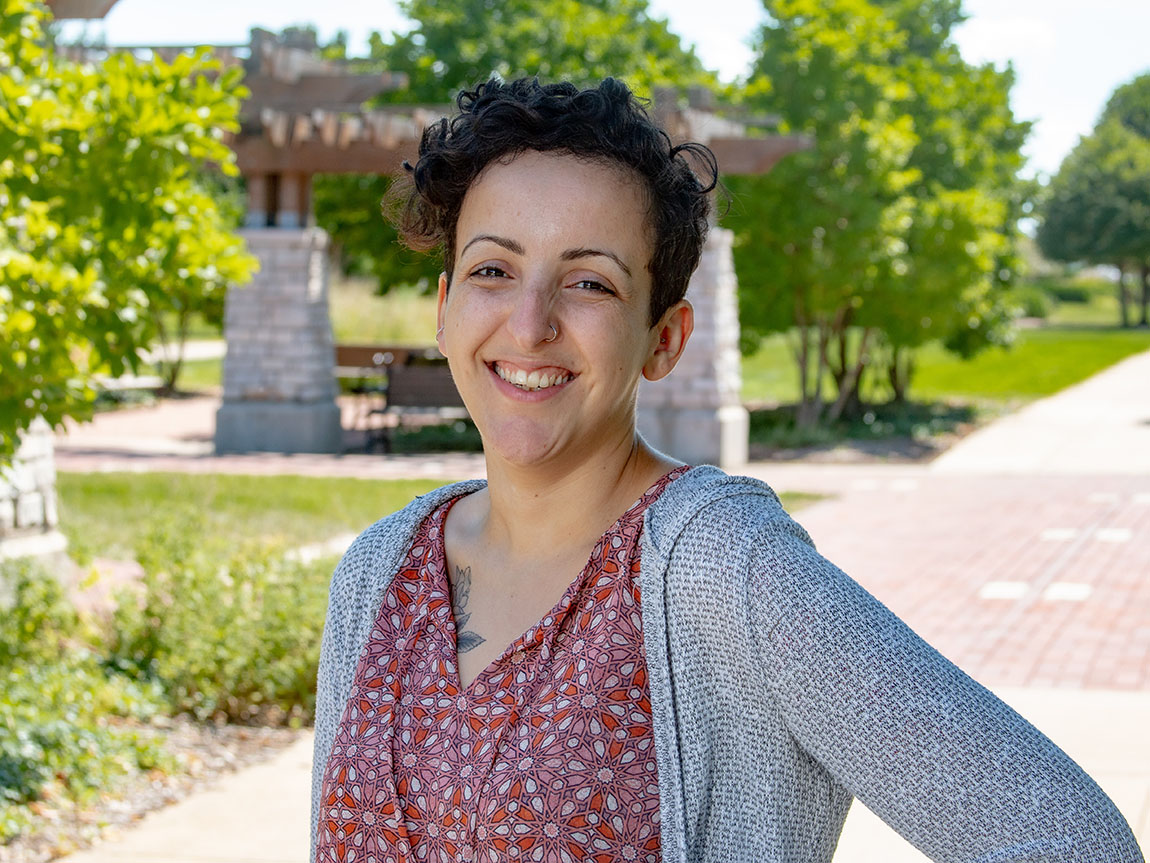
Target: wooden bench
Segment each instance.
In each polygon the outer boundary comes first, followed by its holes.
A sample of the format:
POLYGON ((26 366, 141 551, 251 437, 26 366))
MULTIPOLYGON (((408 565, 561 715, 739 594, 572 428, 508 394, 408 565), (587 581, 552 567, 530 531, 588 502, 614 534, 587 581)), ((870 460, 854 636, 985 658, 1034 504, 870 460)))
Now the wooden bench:
POLYGON ((452 379, 447 362, 436 350, 400 346, 336 345, 337 376, 357 380, 351 391, 364 397, 365 407, 356 426, 362 425, 367 434, 366 446, 369 450, 379 443, 385 451, 391 451, 391 430, 414 418, 435 421, 467 418, 467 412, 452 379), (372 421, 378 416, 386 418, 381 426, 372 421))
POLYGON ((392 449, 391 432, 413 418, 428 424, 468 418, 467 411, 452 378, 446 359, 424 360, 409 357, 405 364, 390 366, 384 405, 373 413, 395 418, 394 425, 388 422, 369 433, 367 445, 370 450, 378 442, 387 453, 392 449))

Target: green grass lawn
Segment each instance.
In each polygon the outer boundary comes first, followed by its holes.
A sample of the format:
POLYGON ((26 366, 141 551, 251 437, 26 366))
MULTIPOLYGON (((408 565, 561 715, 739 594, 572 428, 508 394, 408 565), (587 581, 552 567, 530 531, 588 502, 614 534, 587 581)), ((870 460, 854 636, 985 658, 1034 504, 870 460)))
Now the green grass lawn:
POLYGON ((190 391, 195 392, 219 389, 222 385, 222 358, 186 361, 182 365, 177 388, 182 391, 190 391))
POLYGON ((1150 330, 1123 330, 1114 328, 1051 327, 1021 330, 1015 343, 1009 349, 991 348, 965 362, 934 345, 922 350, 911 393, 916 399, 977 398, 1000 400, 1030 399, 1049 395, 1081 381, 1132 354, 1150 349, 1150 330))
POLYGON ((290 547, 321 541, 342 533, 357 532, 438 484, 431 481, 394 481, 278 476, 101 473, 96 474, 60 473, 58 483, 62 528, 69 540, 71 552, 82 560, 97 556, 131 559, 138 542, 154 529, 176 529, 190 520, 206 528, 205 534, 220 548, 261 540, 290 547))
MULTIPOLYGON (((131 560, 139 543, 155 531, 189 530, 189 534, 211 537, 212 552, 227 552, 254 542, 266 542, 291 548, 322 541, 341 534, 358 532, 439 484, 433 481, 366 480, 285 476, 259 476, 111 473, 88 474, 60 473, 58 480, 62 530, 68 537, 71 555, 84 562, 98 556, 131 560)), ((782 495, 784 505, 792 511, 822 498, 818 495, 790 493, 782 495)))
MULTIPOLYGON (((955 399, 1027 400, 1049 395, 1076 383, 1134 353, 1150 349, 1150 329, 1123 330, 1115 327, 1055 326, 1021 330, 1010 348, 989 348, 967 362, 934 343, 920 350, 911 389, 911 399, 922 401, 955 399)), ((783 335, 766 340, 759 351, 743 360, 743 397, 746 402, 786 404, 796 402, 799 395, 795 363, 783 335)), ((824 390, 828 398, 833 397, 833 387, 828 380, 824 390)))
POLYGON ((347 279, 337 275, 332 278, 329 289, 329 308, 336 343, 354 344, 435 345, 436 298, 434 294, 424 294, 412 288, 396 289, 381 297, 374 292, 374 281, 365 279, 347 279))

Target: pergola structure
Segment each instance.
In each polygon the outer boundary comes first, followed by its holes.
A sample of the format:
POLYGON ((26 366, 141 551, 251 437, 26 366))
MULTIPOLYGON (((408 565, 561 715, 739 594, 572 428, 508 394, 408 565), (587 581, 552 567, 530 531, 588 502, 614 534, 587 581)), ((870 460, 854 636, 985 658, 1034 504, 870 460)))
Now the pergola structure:
MULTIPOLYGON (((300 270, 318 271, 315 264, 305 267, 306 252, 288 250, 286 229, 295 229, 313 245, 325 241, 309 228, 311 178, 318 173, 398 173, 404 160, 414 161, 423 129, 451 111, 450 105, 399 105, 364 109, 365 101, 404 83, 398 76, 352 74, 339 64, 317 58, 314 42, 288 42, 265 31, 254 31, 246 80, 253 94, 243 108, 242 131, 230 142, 247 183, 249 240, 262 256, 276 260, 295 253, 300 270)), ((749 419, 741 404, 736 289, 729 231, 714 227, 688 293, 697 310, 697 329, 676 375, 664 382, 643 385, 640 396, 639 425, 652 444, 685 460, 734 466, 746 460, 749 419)), ((290 446, 283 439, 282 407, 272 409, 266 394, 278 391, 281 403, 291 396, 271 380, 287 362, 269 359, 269 350, 289 349, 296 352, 291 374, 301 376, 300 347, 318 343, 318 350, 304 349, 307 356, 330 357, 326 311, 312 302, 306 321, 324 321, 325 332, 298 328, 280 344, 268 339, 267 322, 285 314, 285 298, 277 288, 268 294, 250 289, 235 293, 229 303, 228 326, 229 358, 225 371, 225 401, 218 418, 216 441, 219 449, 290 446)), ((763 174, 786 155, 810 144, 804 137, 752 136, 744 124, 719 116, 708 90, 694 89, 683 100, 676 90, 656 93, 654 116, 675 142, 697 141, 711 147, 724 174, 763 174)), ((320 392, 320 381, 332 379, 330 359, 314 368, 310 393, 320 392)), ((303 436, 306 447, 322 436, 310 431, 303 436)), ((321 412, 330 427, 335 413, 325 406, 321 412)), ((317 296, 323 288, 295 292, 296 296, 317 296)))
POLYGON ((118 0, 46 0, 46 4, 51 10, 55 18, 60 20, 69 19, 99 19, 105 17, 118 0))
POLYGON ((346 71, 344 64, 320 58, 312 35, 303 32, 285 38, 260 29, 253 30, 244 83, 252 93, 242 107, 240 132, 229 141, 248 187, 247 226, 301 228, 309 224, 311 178, 318 173, 392 174, 399 170, 403 160, 414 154, 422 129, 445 113, 445 107, 400 106, 367 110, 363 105, 377 95, 406 86, 406 76, 399 74, 359 74, 346 71))

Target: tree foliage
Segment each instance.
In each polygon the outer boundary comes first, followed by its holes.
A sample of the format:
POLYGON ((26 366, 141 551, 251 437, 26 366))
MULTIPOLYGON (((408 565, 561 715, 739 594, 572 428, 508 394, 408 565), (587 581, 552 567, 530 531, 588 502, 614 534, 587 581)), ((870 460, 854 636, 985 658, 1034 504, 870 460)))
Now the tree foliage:
MULTIPOLYGON (((402 103, 448 103, 462 90, 496 75, 505 79, 535 75, 544 80, 566 79, 591 85, 608 76, 620 77, 641 95, 650 96, 656 87, 699 85, 718 89, 718 79, 668 28, 667 21, 651 16, 646 0, 462 0, 450 4, 427 0, 402 0, 399 7, 416 25, 408 34, 371 35, 369 57, 351 61, 360 70, 403 72, 409 77, 409 87, 386 94, 379 101, 402 103)), ((394 285, 416 283, 434 284, 441 266, 426 256, 414 256, 399 245, 394 230, 379 215, 379 204, 388 182, 385 178, 358 176, 328 176, 315 178, 316 221, 332 234, 341 249, 346 271, 374 276, 382 293, 394 285)), ((347 57, 344 46, 329 46, 329 55, 347 57)))
POLYGON ((461 90, 496 76, 506 79, 536 75, 545 80, 569 79, 579 84, 593 84, 608 76, 623 78, 635 91, 649 96, 655 86, 698 84, 717 87, 716 75, 706 70, 692 49, 684 48, 665 20, 651 16, 647 0, 460 0, 451 4, 431 0, 400 0, 401 11, 416 24, 408 34, 394 34, 387 42, 377 33, 371 38, 371 58, 409 76, 409 87, 388 97, 398 102, 447 101, 461 90))
POLYGON ((210 164, 234 174, 233 158, 222 139, 224 129, 235 129, 240 94, 239 73, 222 73, 206 54, 145 62, 117 53, 98 64, 76 64, 57 58, 46 45, 46 9, 31 0, 0 0, 0 389, 0 460, 12 455, 20 433, 37 414, 57 426, 67 417, 86 417, 94 397, 93 375, 104 371, 116 375, 139 366, 138 353, 161 335, 164 319, 220 303, 228 284, 248 279, 254 265, 203 179, 210 164))
POLYGON ((1115 121, 1121 123, 1125 128, 1144 139, 1150 140, 1150 72, 1139 76, 1116 89, 1109 99, 1101 117, 1100 124, 1115 121))
POLYGON ((999 284, 1010 276, 1012 243, 1025 198, 1016 179, 1027 124, 1015 121, 1008 104, 1012 73, 965 63, 950 39, 950 29, 962 18, 959 0, 765 0, 769 18, 759 35, 747 101, 781 116, 781 131, 806 134, 816 142, 811 150, 787 158, 765 177, 731 179, 739 200, 729 224, 736 232, 736 256, 745 347, 752 348, 768 333, 791 332, 802 386, 801 425, 815 424, 823 413, 822 379, 828 372, 837 387, 828 412, 831 419, 859 405, 861 380, 869 368, 884 368, 898 398, 906 393, 915 347, 938 338, 965 354, 1007 338, 1008 319, 999 284))
POLYGON ((1150 114, 1150 75, 1118 89, 1109 103, 1097 128, 1070 152, 1047 188, 1037 240, 1044 255, 1053 260, 1115 265, 1121 270, 1117 287, 1122 326, 1131 324, 1126 278, 1127 271, 1141 275, 1141 324, 1147 324, 1150 310, 1150 137, 1140 134, 1141 124, 1150 114), (1146 91, 1142 105, 1132 98, 1139 85, 1146 91))

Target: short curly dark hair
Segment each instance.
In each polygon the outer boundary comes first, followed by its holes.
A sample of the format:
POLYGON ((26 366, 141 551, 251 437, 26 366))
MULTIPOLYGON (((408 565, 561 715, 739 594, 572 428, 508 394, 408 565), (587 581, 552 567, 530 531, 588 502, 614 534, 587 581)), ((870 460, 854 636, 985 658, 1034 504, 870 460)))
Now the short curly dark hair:
POLYGON ((398 185, 390 202, 401 238, 410 247, 424 252, 441 246, 449 284, 453 274, 457 222, 467 190, 490 163, 529 151, 559 151, 583 158, 622 164, 642 178, 649 197, 654 246, 648 269, 653 280, 649 320, 653 327, 667 309, 684 297, 690 276, 698 263, 708 228, 709 194, 718 184, 717 162, 709 149, 698 143, 673 145, 667 134, 658 128, 626 85, 612 77, 595 87, 581 90, 571 83, 542 84, 535 78, 525 78, 507 82, 493 79, 459 95, 457 116, 431 124, 422 134, 417 165, 404 164, 412 176, 410 182, 398 185), (702 181, 688 160, 689 156, 702 171, 702 181))

